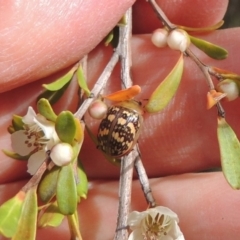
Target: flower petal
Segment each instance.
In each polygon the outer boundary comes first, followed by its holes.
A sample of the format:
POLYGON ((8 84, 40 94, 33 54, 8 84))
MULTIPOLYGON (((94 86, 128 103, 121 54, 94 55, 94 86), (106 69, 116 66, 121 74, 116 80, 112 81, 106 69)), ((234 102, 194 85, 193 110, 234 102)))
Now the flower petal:
POLYGON ((31 145, 26 144, 26 141, 28 141, 27 135, 25 134, 25 130, 20 130, 18 131, 17 131, 12 134, 11 135, 11 141, 12 147, 14 151, 15 152, 22 156, 26 156, 32 152, 35 148, 35 146, 33 144, 31 145))
POLYGON ((27 172, 31 174, 32 175, 34 175, 41 165, 45 160, 47 156, 45 151, 44 150, 40 150, 42 151, 39 151, 31 155, 28 161, 28 168, 27 172))
POLYGON ((128 240, 144 240, 141 230, 135 230, 129 235, 128 240))
POLYGON ((48 139, 52 138, 53 134, 55 131, 55 124, 53 122, 46 120, 43 116, 39 115, 34 119, 34 122, 41 128, 44 133, 45 137, 48 139))
POLYGON ((31 106, 28 107, 28 111, 27 113, 22 119, 22 120, 25 124, 30 125, 34 124, 34 119, 36 116, 36 114, 34 110, 31 106))
POLYGON ((142 212, 134 211, 129 214, 127 223, 129 227, 133 230, 137 227, 138 228, 139 228, 142 220, 146 215, 146 213, 145 213, 146 211, 142 212))
POLYGON ((178 222, 179 220, 177 214, 168 208, 167 207, 159 206, 152 209, 156 209, 159 213, 170 216, 172 218, 178 222))

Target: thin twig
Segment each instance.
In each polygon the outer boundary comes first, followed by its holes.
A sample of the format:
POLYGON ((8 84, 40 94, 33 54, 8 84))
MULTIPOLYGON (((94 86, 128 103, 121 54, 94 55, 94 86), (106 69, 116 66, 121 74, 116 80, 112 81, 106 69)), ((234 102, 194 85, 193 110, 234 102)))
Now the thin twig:
MULTIPOLYGON (((212 79, 209 72, 209 67, 201 62, 192 51, 188 48, 185 52, 185 54, 193 60, 197 65, 203 73, 205 77, 210 90, 216 89, 215 88, 212 79)), ((155 1, 156 0, 149 0, 149 2, 153 9, 157 15, 157 16, 161 21, 170 31, 176 28, 177 26, 171 23, 165 14, 159 6, 155 1)), ((218 116, 225 117, 225 112, 219 101, 216 105, 218 112, 218 116)))
MULTIPOLYGON (((133 150, 132 152, 122 159, 121 164, 120 178, 119 185, 119 200, 118 213, 116 233, 115 232, 114 240, 125 240, 128 238, 127 221, 131 200, 131 194, 133 171, 134 162, 137 152, 133 150)), ((130 74, 131 66, 131 56, 130 45, 132 29, 132 9, 130 8, 125 15, 126 21, 126 25, 120 26, 119 31, 119 46, 121 66, 121 76, 122 84, 124 88, 132 86, 132 82, 130 74)))
POLYGON ((107 82, 113 70, 119 59, 119 52, 118 47, 114 52, 110 60, 100 76, 94 86, 91 92, 92 97, 87 98, 83 103, 81 106, 74 115, 79 119, 82 119, 83 116, 87 110, 94 99, 94 97, 98 96, 98 95, 102 89, 103 89, 107 82))
POLYGON ((135 168, 138 175, 141 186, 145 196, 145 198, 147 202, 151 208, 156 207, 156 203, 154 198, 152 194, 152 191, 150 185, 149 180, 147 176, 146 172, 141 160, 140 155, 139 153, 135 162, 135 168))
POLYGON ((47 169, 47 165, 46 161, 44 161, 37 171, 29 181, 23 186, 21 190, 25 192, 26 193, 29 189, 37 186, 40 181, 42 176, 46 170, 47 169))
POLYGON ((128 239, 127 219, 128 217, 131 200, 132 179, 133 173, 134 159, 135 151, 132 151, 131 153, 122 159, 121 166, 119 185, 119 201, 118 212, 117 225, 116 232, 114 238, 114 240, 124 240, 128 239))
POLYGON ((156 2, 155 0, 148 0, 150 4, 155 12, 157 16, 163 24, 166 27, 170 30, 174 30, 176 27, 177 26, 170 22, 170 21, 162 10, 156 2))

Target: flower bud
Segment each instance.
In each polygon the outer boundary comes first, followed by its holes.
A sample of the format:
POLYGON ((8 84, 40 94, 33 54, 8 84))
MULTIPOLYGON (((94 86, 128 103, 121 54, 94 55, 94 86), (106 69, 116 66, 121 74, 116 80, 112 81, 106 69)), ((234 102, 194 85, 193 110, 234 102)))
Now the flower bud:
POLYGON ((107 105, 101 100, 100 99, 96 99, 98 100, 93 101, 91 105, 89 107, 88 111, 90 116, 95 119, 102 119, 106 116, 108 109, 107 105))
POLYGON ((160 47, 165 47, 167 44, 167 37, 169 32, 164 28, 160 28, 162 29, 156 29, 153 33, 151 39, 152 42, 155 46, 160 47))
POLYGON ((186 51, 186 50, 189 46, 191 42, 190 43, 190 39, 188 35, 184 30, 180 29, 176 29, 172 31, 168 34, 167 43, 170 48, 174 50, 178 50, 182 52, 186 51))
POLYGON ((61 143, 56 144, 52 149, 50 153, 50 157, 54 163, 54 164, 58 166, 62 166, 66 165, 70 163, 73 157, 73 150, 71 145, 70 144, 61 142, 61 143))
POLYGON ((217 87, 218 91, 219 91, 227 94, 226 99, 230 101, 235 100, 238 96, 239 98, 239 90, 238 86, 236 82, 230 79, 228 79, 221 81, 218 85, 217 87))

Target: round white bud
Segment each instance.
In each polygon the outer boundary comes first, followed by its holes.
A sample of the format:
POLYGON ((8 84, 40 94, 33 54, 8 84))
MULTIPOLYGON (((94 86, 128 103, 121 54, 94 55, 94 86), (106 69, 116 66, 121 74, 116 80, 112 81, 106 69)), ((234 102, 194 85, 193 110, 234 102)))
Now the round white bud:
POLYGON ((164 28, 160 28, 162 29, 156 29, 153 33, 151 39, 152 42, 155 46, 159 47, 163 47, 167 46, 167 37, 169 32, 164 28))
POLYGON ((71 145, 70 144, 61 142, 61 143, 56 144, 52 149, 50 153, 50 157, 52 161, 53 161, 55 165, 60 166, 64 166, 68 164, 72 161, 73 155, 73 150, 71 145))
POLYGON ((170 32, 167 39, 167 43, 170 48, 174 50, 178 50, 182 52, 186 51, 186 50, 189 46, 191 42, 190 43, 190 39, 188 35, 184 30, 180 29, 175 29, 170 32))
POLYGON ((222 81, 218 84, 217 89, 219 91, 227 94, 226 99, 230 101, 234 100, 239 97, 239 89, 237 83, 235 81, 228 79, 222 81))
POLYGON ((90 116, 95 119, 102 119, 106 116, 108 109, 107 105, 102 101, 102 100, 98 99, 94 101, 93 101, 89 107, 88 110, 90 116))

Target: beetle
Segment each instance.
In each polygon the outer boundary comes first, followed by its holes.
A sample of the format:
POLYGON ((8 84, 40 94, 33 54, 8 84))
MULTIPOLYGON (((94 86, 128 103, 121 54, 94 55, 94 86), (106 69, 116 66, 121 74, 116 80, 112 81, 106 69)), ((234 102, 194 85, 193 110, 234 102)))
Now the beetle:
POLYGON ((130 101, 124 101, 117 104, 113 106, 109 107, 105 118, 101 122, 98 131, 97 140, 98 138, 98 148, 100 149, 108 155, 118 158, 128 154, 132 149, 138 140, 143 123, 142 111, 141 106, 138 102, 132 100, 130 101))
POLYGON ((143 123, 143 112, 140 101, 139 103, 133 99, 136 95, 140 93, 141 89, 137 84, 131 87, 123 90, 121 90, 106 96, 102 97, 116 103, 111 106, 106 108, 106 112, 104 113, 105 109, 104 104, 106 103, 100 103, 98 98, 97 102, 93 103, 92 107, 89 112, 92 117, 99 119, 98 115, 99 116, 104 116, 99 126, 97 137, 98 143, 98 149, 102 150, 106 154, 115 158, 119 158, 123 156, 128 154, 133 148, 137 141, 139 137, 143 123), (99 112, 96 106, 98 106, 99 112), (96 113, 95 115, 94 110, 96 113))

